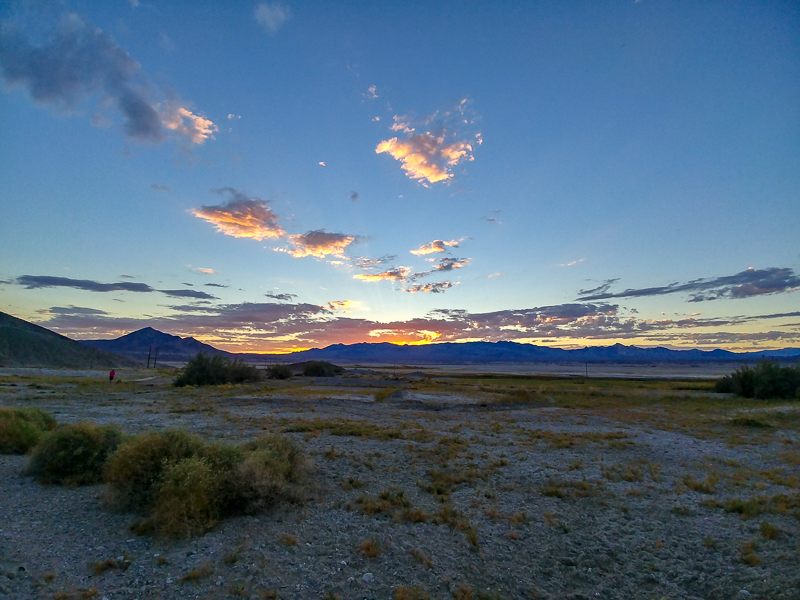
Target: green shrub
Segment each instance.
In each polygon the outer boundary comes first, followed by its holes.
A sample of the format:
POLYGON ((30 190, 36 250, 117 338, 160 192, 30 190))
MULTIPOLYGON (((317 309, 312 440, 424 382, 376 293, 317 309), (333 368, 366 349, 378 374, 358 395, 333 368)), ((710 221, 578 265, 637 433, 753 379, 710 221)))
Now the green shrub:
POLYGON ((37 444, 44 433, 53 430, 56 426, 56 421, 52 416, 38 408, 0 408, 0 454, 23 454, 27 452, 37 444))
POLYGON ((293 375, 292 369, 288 365, 282 364, 275 364, 277 365, 270 366, 267 370, 267 377, 271 379, 279 379, 281 380, 290 379, 293 375))
POLYGON ((332 364, 326 361, 310 361, 303 366, 303 376, 320 377, 331 377, 343 371, 343 369, 332 364))
POLYGON ((186 537, 209 530, 219 519, 229 515, 259 512, 283 500, 296 501, 301 498, 307 462, 305 456, 290 439, 276 435, 267 435, 238 447, 219 444, 206 444, 196 437, 181 431, 168 431, 141 435, 121 445, 106 467, 106 477, 109 484, 109 502, 116 507, 151 515, 156 534, 170 537, 186 537))
POLYGON ((174 382, 174 386, 181 387, 188 385, 210 385, 235 384, 258 381, 261 376, 254 366, 246 364, 239 358, 231 360, 219 355, 209 356, 202 351, 189 360, 181 373, 174 382))
POLYGON ((114 425, 99 426, 93 423, 84 422, 75 424, 62 425, 43 437, 35 448, 26 472, 34 476, 40 483, 78 485, 97 483, 103 480, 103 470, 108 457, 115 452, 122 439, 122 433, 119 427, 114 425))
POLYGON ((757 363, 755 367, 743 366, 739 368, 733 373, 724 377, 716 382, 715 391, 722 393, 732 393, 743 397, 763 399, 778 398, 785 399, 800 398, 800 366, 793 366, 781 367, 776 361, 768 360, 762 360, 757 363))

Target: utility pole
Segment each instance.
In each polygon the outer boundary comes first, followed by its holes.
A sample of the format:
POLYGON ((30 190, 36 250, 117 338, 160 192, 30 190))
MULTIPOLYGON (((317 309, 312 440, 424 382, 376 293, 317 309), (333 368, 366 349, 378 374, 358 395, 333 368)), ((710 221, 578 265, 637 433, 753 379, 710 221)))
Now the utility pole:
POLYGON ((588 362, 585 362, 585 375, 587 379, 588 377, 588 362))
POLYGON ((155 349, 155 355, 153 361, 153 367, 155 370, 157 361, 159 347, 157 346, 155 349))
POLYGON ((148 352, 147 362, 147 366, 146 368, 150 369, 150 363, 152 348, 152 346, 150 346, 148 352))

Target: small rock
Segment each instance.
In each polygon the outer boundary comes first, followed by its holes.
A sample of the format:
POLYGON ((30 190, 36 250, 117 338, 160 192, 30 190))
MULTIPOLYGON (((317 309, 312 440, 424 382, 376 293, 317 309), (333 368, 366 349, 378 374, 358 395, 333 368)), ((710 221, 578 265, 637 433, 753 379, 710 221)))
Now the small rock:
POLYGON ((366 573, 362 576, 362 580, 366 583, 370 583, 370 582, 374 581, 374 575, 371 573, 366 573))

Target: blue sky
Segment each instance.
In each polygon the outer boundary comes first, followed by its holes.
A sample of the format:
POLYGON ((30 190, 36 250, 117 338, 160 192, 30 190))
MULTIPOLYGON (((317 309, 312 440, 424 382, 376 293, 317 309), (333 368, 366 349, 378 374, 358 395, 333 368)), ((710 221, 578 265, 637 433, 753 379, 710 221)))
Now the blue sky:
POLYGON ((800 345, 800 11, 793 2, 661 2, 375 3, 259 2, 218 3, 121 1, 103 2, 10 2, 0 7, 0 207, 0 309, 75 338, 112 338, 145 326, 201 339, 229 350, 278 351, 364 341, 412 343, 503 339, 566 347, 617 343, 693 348, 766 349, 800 345))

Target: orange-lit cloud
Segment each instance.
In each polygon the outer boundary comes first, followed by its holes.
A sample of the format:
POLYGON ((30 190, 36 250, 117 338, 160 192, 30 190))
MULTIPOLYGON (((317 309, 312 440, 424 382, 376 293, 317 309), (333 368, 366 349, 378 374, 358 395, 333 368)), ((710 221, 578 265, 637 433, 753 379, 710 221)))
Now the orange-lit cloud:
POLYGON ((359 303, 355 301, 345 300, 340 300, 338 301, 329 301, 328 306, 331 310, 335 311, 339 310, 346 314, 351 313, 350 309, 357 307, 359 303))
POLYGON ((345 258, 344 253, 345 249, 352 243, 356 241, 356 236, 347 235, 339 233, 329 233, 323 230, 313 230, 303 234, 297 234, 289 235, 288 238, 295 247, 290 249, 278 249, 278 251, 285 252, 297 258, 312 256, 320 258, 330 255, 340 258, 345 258))
POLYGON ((213 139, 213 134, 219 130, 217 126, 210 120, 202 116, 194 114, 186 108, 172 104, 168 104, 166 108, 160 114, 161 120, 165 127, 176 132, 185 137, 195 144, 201 144, 209 137, 213 139))
POLYGON ((251 238, 259 241, 268 238, 278 238, 284 235, 284 230, 278 225, 278 217, 274 214, 265 201, 259 198, 249 198, 240 191, 233 188, 224 188, 216 191, 221 194, 229 192, 232 196, 230 201, 223 205, 203 206, 198 209, 192 209, 192 214, 213 224, 221 233, 239 238, 251 238))
POLYGON ((410 252, 415 255, 423 255, 440 252, 445 252, 447 247, 458 247, 459 241, 455 240, 445 241, 437 239, 421 246, 416 250, 411 250, 410 252))
POLYGON ((454 269, 461 268, 469 264, 469 259, 462 259, 447 257, 439 259, 439 264, 433 266, 433 269, 437 271, 450 271, 454 269))
POLYGON ((395 115, 391 130, 404 133, 407 137, 403 139, 395 137, 380 142, 376 148, 376 153, 387 153, 400 162, 410 178, 419 181, 424 185, 448 181, 453 177, 452 168, 461 163, 474 160, 472 153, 474 146, 482 143, 480 133, 466 136, 459 133, 464 124, 471 123, 465 118, 466 106, 466 99, 452 109, 435 113, 419 122, 413 122, 404 116, 395 115), (416 131, 421 126, 425 131, 416 131))
POLYGON ((394 281, 405 281, 411 271, 410 267, 401 266, 399 267, 375 274, 363 274, 355 275, 354 278, 364 281, 381 281, 385 280, 394 281))
POLYGON ((194 268, 192 270, 198 273, 207 274, 214 274, 217 272, 213 269, 209 268, 194 268))

